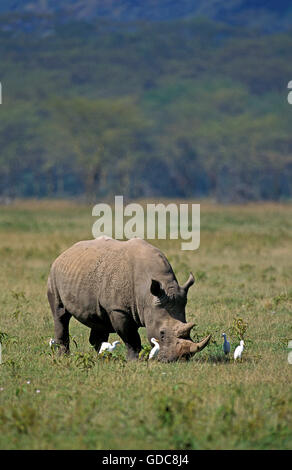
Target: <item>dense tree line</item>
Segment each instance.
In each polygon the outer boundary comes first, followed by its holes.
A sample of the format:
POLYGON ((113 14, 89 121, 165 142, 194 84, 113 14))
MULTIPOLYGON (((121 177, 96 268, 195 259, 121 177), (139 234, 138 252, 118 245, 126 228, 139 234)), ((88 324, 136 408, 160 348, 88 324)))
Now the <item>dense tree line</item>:
POLYGON ((14 30, 15 17, 0 17, 1 80, 3 88, 3 103, 0 107, 0 196, 87 196, 93 198, 122 194, 129 197, 159 196, 198 197, 212 196, 224 201, 291 198, 292 192, 292 108, 287 101, 287 84, 291 79, 292 31, 264 34, 250 28, 240 28, 203 19, 189 19, 159 23, 133 22, 127 26, 108 21, 57 23, 53 28, 46 26, 39 31, 14 30))
POLYGON ((74 20, 82 20, 91 21, 97 18, 112 19, 119 22, 140 21, 163 21, 186 18, 202 17, 236 26, 258 27, 263 31, 270 31, 283 30, 291 25, 292 13, 290 0, 230 0, 226 1, 214 0, 96 0, 1 0, 0 7, 0 13, 17 12, 35 16, 39 14, 50 16, 56 15, 62 23, 74 20))

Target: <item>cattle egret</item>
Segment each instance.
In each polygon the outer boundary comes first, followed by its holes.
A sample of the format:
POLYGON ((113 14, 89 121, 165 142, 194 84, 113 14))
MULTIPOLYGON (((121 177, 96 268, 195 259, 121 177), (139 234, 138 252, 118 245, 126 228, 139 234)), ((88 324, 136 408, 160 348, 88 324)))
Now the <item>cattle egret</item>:
POLYGON ((55 340, 51 338, 49 342, 49 345, 51 349, 55 349, 59 347, 59 345, 55 340))
POLYGON ((157 339, 153 338, 151 338, 151 342, 154 346, 151 350, 149 355, 149 359, 156 357, 160 349, 159 343, 157 339))
POLYGON ((240 342, 240 345, 236 347, 235 351, 234 352, 234 360, 241 359, 242 353, 244 349, 244 342, 242 339, 240 342))
POLYGON ((108 342, 103 342, 100 348, 99 353, 100 354, 106 351, 111 352, 115 349, 118 344, 120 344, 120 341, 114 341, 112 344, 108 342))
POLYGON ((222 333, 222 337, 224 337, 223 348, 223 350, 225 354, 226 355, 230 353, 230 344, 227 340, 226 338, 226 334, 224 333, 222 333))

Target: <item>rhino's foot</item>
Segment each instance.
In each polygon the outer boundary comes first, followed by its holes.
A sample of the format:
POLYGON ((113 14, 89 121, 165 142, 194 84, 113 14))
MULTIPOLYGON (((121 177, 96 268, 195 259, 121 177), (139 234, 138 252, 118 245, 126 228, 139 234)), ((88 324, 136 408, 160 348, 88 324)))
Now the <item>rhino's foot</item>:
POLYGON ((133 360, 137 360, 139 359, 139 355, 140 349, 139 351, 135 350, 134 350, 131 348, 127 348, 127 360, 131 361, 133 360))
POLYGON ((52 351, 56 352, 60 355, 66 354, 70 354, 69 344, 64 344, 59 341, 55 340, 56 339, 51 339, 49 344, 52 351))
POLYGON ((70 351, 69 344, 60 344, 59 350, 59 354, 62 355, 69 355, 70 353, 70 351))

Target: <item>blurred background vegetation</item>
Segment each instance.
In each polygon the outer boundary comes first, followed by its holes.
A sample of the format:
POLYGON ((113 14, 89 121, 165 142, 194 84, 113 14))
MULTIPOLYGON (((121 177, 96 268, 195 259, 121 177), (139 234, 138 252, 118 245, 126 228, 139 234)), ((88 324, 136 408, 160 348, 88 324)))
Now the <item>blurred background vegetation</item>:
POLYGON ((292 5, 290 1, 191 0, 118 0, 63 1, 49 0, 2 0, 0 8, 0 79, 3 89, 3 103, 0 107, 0 197, 85 197, 93 200, 118 194, 131 198, 148 197, 211 197, 221 202, 235 202, 266 199, 281 200, 290 199, 292 195, 292 108, 287 101, 287 84, 292 78, 292 5))

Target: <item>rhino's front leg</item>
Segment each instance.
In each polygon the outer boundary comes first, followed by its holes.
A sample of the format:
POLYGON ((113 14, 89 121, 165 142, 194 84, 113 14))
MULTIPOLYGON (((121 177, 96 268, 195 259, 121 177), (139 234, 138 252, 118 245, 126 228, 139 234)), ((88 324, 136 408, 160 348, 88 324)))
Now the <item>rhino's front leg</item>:
POLYGON ((110 319, 113 327, 116 332, 121 338, 124 342, 127 348, 127 359, 132 360, 138 359, 141 348, 141 339, 138 333, 138 327, 134 320, 130 317, 128 313, 120 311, 112 311, 110 315, 110 319))
POLYGON ((90 344, 94 347, 97 352, 99 352, 100 347, 103 342, 107 342, 108 340, 109 333, 107 332, 101 332, 100 330, 92 328, 90 334, 89 340, 90 344))

